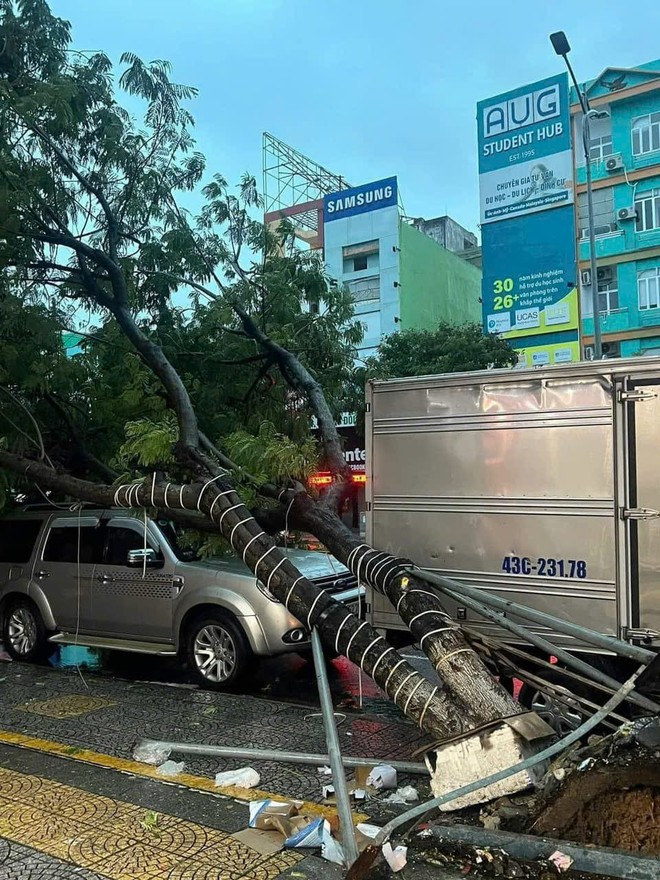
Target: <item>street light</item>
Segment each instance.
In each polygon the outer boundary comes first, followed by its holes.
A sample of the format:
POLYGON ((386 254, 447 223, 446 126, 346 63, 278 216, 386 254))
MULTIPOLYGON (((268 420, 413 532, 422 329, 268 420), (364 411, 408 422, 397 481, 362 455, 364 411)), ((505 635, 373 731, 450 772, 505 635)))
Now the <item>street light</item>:
POLYGON ((598 296, 596 248, 595 247, 595 233, 592 180, 590 154, 590 120, 609 116, 608 110, 594 110, 590 108, 586 92, 581 89, 578 83, 568 57, 571 48, 568 40, 563 30, 550 35, 550 40, 557 55, 563 57, 579 98, 583 116, 582 132, 586 171, 587 207, 588 214, 590 257, 591 287, 594 322, 594 359, 602 359, 602 342, 598 296))

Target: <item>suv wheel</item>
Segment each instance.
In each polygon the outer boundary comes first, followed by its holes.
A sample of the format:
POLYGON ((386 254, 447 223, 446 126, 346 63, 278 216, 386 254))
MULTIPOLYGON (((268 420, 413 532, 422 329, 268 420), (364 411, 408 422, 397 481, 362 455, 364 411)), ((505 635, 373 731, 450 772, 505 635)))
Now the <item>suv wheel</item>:
POLYGON ((253 657, 244 635, 239 626, 231 619, 220 614, 209 612, 193 621, 186 631, 186 648, 187 660, 199 683, 208 688, 220 690, 229 689, 238 684, 250 667, 253 657))
POLYGON ((27 662, 34 662, 45 659, 48 652, 45 626, 39 612, 31 602, 19 599, 8 606, 5 610, 2 632, 4 645, 10 656, 16 660, 27 662))

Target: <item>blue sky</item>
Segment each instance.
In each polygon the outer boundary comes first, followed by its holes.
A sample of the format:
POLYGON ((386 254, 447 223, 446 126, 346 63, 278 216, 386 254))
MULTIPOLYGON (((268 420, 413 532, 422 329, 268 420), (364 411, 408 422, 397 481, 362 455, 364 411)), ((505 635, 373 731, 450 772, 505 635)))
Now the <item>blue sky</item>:
POLYGON ((563 28, 570 38, 578 78, 590 79, 607 66, 632 66, 660 57, 660 3, 656 0, 623 3, 618 0, 529 0, 450 2, 446 0, 174 0, 51 0, 52 10, 73 23, 76 48, 103 49, 116 61, 123 50, 134 51, 146 60, 164 58, 173 62, 175 79, 198 87, 201 93, 191 108, 197 120, 197 143, 209 160, 209 168, 236 182, 245 170, 261 178, 261 135, 265 129, 355 184, 397 174, 407 215, 428 217, 447 213, 474 230, 478 221, 478 195, 475 102, 560 71, 563 64, 550 47, 548 33, 563 28))

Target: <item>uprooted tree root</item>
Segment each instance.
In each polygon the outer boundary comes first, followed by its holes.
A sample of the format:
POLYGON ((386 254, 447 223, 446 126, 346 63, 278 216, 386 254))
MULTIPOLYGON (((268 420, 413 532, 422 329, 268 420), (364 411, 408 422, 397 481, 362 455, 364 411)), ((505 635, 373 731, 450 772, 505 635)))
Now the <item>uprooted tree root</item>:
POLYGON ((611 792, 584 805, 579 811, 570 830, 565 831, 562 836, 571 841, 628 850, 647 855, 660 855, 660 789, 644 786, 621 792, 611 792))

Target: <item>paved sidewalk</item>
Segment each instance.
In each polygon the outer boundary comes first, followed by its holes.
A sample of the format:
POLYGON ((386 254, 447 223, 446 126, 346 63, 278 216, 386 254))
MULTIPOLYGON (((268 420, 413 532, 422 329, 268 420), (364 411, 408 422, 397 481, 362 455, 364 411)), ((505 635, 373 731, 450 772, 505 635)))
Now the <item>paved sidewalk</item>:
MULTIPOLYGON (((131 761, 135 744, 144 738, 293 751, 327 752, 322 720, 313 709, 246 696, 131 682, 86 674, 83 680, 75 670, 66 672, 14 663, 1 663, 0 668, 0 742, 18 742, 10 734, 26 735, 70 747, 72 757, 79 750, 90 750, 115 758, 131 761)), ((346 755, 373 758, 377 761, 406 760, 428 739, 419 729, 406 721, 392 722, 350 713, 339 727, 341 746, 346 755)), ((249 762, 261 774, 261 789, 286 797, 318 802, 321 798, 321 784, 315 767, 267 762, 249 762)), ((246 762, 206 757, 172 755, 175 761, 185 760, 186 773, 212 780, 218 771, 240 767, 246 762)), ((386 806, 374 801, 373 807, 380 816, 392 813, 386 806)), ((426 794, 421 777, 404 780, 422 788, 420 795, 426 794)))
MULTIPOLYGON (((321 784, 316 768, 259 762, 253 764, 262 775, 260 791, 215 788, 213 778, 219 770, 240 766, 240 762, 193 757, 186 761, 185 775, 173 782, 157 777, 154 768, 132 761, 133 747, 142 737, 325 752, 325 741, 320 717, 309 717, 311 709, 251 697, 109 679, 11 663, 0 663, 0 880, 230 880, 319 879, 338 880, 345 872, 306 851, 259 852, 244 835, 248 819, 247 799, 270 795, 307 800, 307 808, 322 814, 329 808, 321 803, 321 784)), ((381 759, 407 759, 424 741, 424 735, 406 721, 392 722, 351 714, 339 728, 345 753, 381 759)), ((400 876, 419 880, 441 880, 450 876, 432 866, 410 864, 400 876)), ((365 804, 364 812, 380 825, 392 814, 392 808, 375 801, 365 804)), ((406 780, 418 786, 425 797, 424 779, 406 780)))

